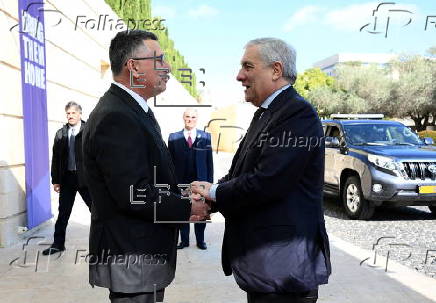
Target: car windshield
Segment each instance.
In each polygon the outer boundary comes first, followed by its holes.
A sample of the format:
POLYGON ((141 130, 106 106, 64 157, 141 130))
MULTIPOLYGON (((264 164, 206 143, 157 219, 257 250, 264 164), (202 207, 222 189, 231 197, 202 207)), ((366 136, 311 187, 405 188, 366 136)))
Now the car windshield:
POLYGON ((353 124, 351 125, 344 125, 344 129, 347 137, 351 144, 356 145, 421 145, 423 143, 415 133, 411 131, 411 129, 403 125, 393 124, 353 124))

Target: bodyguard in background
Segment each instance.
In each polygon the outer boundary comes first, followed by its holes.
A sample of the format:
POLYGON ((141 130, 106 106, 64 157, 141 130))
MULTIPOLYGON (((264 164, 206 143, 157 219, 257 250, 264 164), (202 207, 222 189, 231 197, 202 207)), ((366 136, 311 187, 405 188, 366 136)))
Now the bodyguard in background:
POLYGON ((59 212, 55 227, 53 244, 48 248, 43 251, 43 255, 48 255, 65 250, 65 241, 66 229, 75 199, 76 193, 79 192, 83 200, 90 209, 91 198, 82 178, 79 181, 80 169, 80 155, 79 151, 81 146, 81 131, 86 123, 81 119, 82 107, 74 101, 70 101, 65 107, 68 123, 58 130, 55 136, 53 148, 51 174, 53 187, 55 192, 59 193, 59 212))
MULTIPOLYGON (((178 184, 189 184, 196 180, 213 182, 213 164, 211 142, 211 137, 209 133, 196 129, 198 114, 197 110, 188 107, 183 114, 184 125, 184 129, 178 132, 171 133, 168 140, 168 145, 176 170, 178 184)), ((208 248, 204 240, 204 234, 206 223, 194 223, 195 235, 198 248, 204 250, 208 248)), ((189 246, 190 224, 182 224, 180 231, 181 241, 177 247, 179 250, 189 246)))

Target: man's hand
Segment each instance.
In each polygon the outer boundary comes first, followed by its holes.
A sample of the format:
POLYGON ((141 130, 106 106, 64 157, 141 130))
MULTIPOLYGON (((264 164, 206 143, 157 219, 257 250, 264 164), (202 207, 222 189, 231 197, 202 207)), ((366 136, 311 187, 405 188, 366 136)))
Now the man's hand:
POLYGON ((53 188, 55 192, 59 193, 60 191, 60 184, 53 184, 53 188))
POLYGON ((209 195, 209 192, 212 185, 211 183, 202 181, 195 181, 191 183, 191 189, 192 193, 198 194, 205 198, 207 200, 212 200, 209 195))
POLYGON ((193 194, 190 196, 191 200, 191 214, 190 221, 201 221, 207 219, 209 214, 210 206, 206 203, 204 199, 201 195, 197 194, 193 194))

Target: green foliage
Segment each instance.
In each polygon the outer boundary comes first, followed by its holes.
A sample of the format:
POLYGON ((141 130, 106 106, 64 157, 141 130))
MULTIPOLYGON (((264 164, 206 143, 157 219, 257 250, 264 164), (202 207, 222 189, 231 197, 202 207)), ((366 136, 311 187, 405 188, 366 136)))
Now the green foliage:
POLYGON ((329 87, 325 86, 323 87, 319 87, 315 89, 310 91, 307 98, 318 111, 318 112, 321 117, 328 118, 331 114, 338 113, 361 113, 367 111, 368 106, 365 100, 355 95, 351 94, 341 91, 334 91, 329 87))
MULTIPOLYGON (((152 30, 144 28, 143 22, 138 22, 139 27, 135 29, 143 29, 154 32, 158 37, 160 45, 165 54, 169 64, 171 65, 173 75, 189 92, 193 97, 198 98, 199 95, 196 86, 196 76, 194 72, 190 73, 187 71, 183 72, 184 75, 192 75, 192 80, 182 76, 182 71, 177 70, 183 68, 189 69, 190 67, 178 50, 175 48, 173 40, 169 39, 168 29, 162 30, 152 30), (192 83, 182 83, 182 81, 188 81, 192 83)), ((119 17, 125 20, 130 19, 139 20, 152 19, 151 0, 105 0, 106 2, 119 17)))
POLYGON ((321 71, 309 70, 302 74, 295 85, 300 94, 307 98, 317 109, 321 116, 327 116, 333 113, 383 113, 386 117, 411 118, 415 123, 416 129, 420 131, 431 125, 436 126, 436 60, 418 56, 402 56, 397 60, 393 61, 387 66, 372 65, 366 66, 354 62, 338 65, 335 70, 336 77, 334 81, 327 81, 326 75, 320 75, 321 71))
POLYGON ((294 87, 300 95, 307 99, 310 91, 321 87, 332 87, 335 81, 333 77, 329 76, 323 72, 318 68, 312 68, 307 70, 302 74, 298 75, 296 82, 294 85, 294 87))
POLYGON ((390 97, 391 80, 390 76, 386 70, 376 65, 367 66, 342 64, 337 67, 336 71, 338 88, 352 96, 358 97, 364 100, 368 105, 364 107, 356 108, 357 113, 361 113, 360 110, 366 111, 369 110, 375 112, 387 114, 386 104, 390 97))
POLYGON ((391 111, 398 117, 409 117, 414 120, 418 130, 422 130, 428 125, 434 125, 435 121, 436 105, 436 62, 420 56, 402 56, 397 60, 393 61, 390 68, 391 72, 397 74, 397 78, 393 83, 391 90, 391 99, 395 106, 391 111), (430 116, 432 116, 433 122, 429 123, 430 116))
POLYGON ((435 143, 436 143, 436 131, 432 131, 424 130, 426 131, 422 131, 418 132, 419 137, 422 138, 428 137, 432 138, 435 143))

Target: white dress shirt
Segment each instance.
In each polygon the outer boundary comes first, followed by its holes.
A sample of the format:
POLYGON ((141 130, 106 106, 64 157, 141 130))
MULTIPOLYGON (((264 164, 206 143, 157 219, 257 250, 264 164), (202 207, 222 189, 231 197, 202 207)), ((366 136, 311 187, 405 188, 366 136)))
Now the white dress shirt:
POLYGON ((68 130, 68 142, 70 142, 70 138, 72 133, 73 128, 74 130, 74 136, 76 136, 80 130, 81 125, 81 121, 79 120, 77 124, 73 126, 69 125, 68 130))
POLYGON ((197 132, 196 128, 190 129, 192 130, 186 130, 188 129, 184 128, 183 133, 186 141, 187 141, 189 136, 191 137, 192 143, 194 143, 197 133, 197 132))
POLYGON ((113 84, 117 85, 119 87, 124 90, 130 95, 134 98, 134 99, 147 114, 148 111, 148 106, 145 99, 138 94, 132 90, 128 88, 122 84, 114 81, 113 84))

